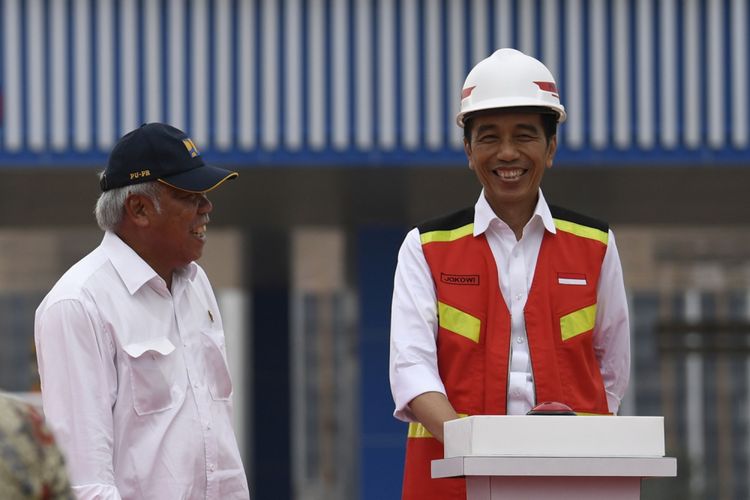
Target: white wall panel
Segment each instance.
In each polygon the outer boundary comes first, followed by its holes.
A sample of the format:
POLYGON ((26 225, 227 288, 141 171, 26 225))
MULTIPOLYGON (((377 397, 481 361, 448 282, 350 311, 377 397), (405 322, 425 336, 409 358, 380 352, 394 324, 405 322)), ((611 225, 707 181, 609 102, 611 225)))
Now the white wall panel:
MULTIPOLYGON (((65 13, 64 4, 60 2, 55 2, 50 5, 50 62, 49 81, 56 83, 50 87, 50 123, 51 127, 50 136, 50 146, 53 151, 60 151, 68 148, 68 116, 69 110, 68 87, 68 78, 67 49, 69 41, 67 35, 67 27, 69 20, 65 13)), ((100 112, 107 109, 106 105, 111 104, 111 97, 105 103, 100 100, 97 107, 100 112)), ((103 79, 107 69, 107 65, 99 67, 99 79, 103 79)), ((100 53, 107 47, 111 47, 111 43, 105 47, 98 38, 97 45, 100 53)), ((102 90, 98 89, 98 94, 102 96, 102 90)), ((101 29, 107 29, 105 24, 101 29)), ((107 115, 111 118, 112 112, 107 115)), ((107 32, 111 35, 111 29, 107 32)))
MULTIPOLYGON (((119 137, 136 128, 140 125, 139 106, 140 102, 139 83, 139 54, 138 49, 137 0, 120 0, 119 5, 120 11, 119 38, 118 42, 120 63, 119 70, 119 109, 120 114, 119 129, 116 135, 119 137)), ((84 51, 87 46, 76 36, 76 69, 76 86, 86 79, 86 68, 84 51)), ((84 110, 80 107, 81 101, 77 99, 74 114, 77 122, 83 118, 84 110)), ((82 15, 76 19, 81 23, 85 22, 82 15)), ((78 26, 77 32, 84 30, 83 26, 78 26)), ((79 5, 86 0, 75 0, 79 5)), ((81 95, 81 99, 86 97, 81 95)))
POLYGON ((607 76, 607 55, 606 51, 608 46, 606 25, 606 6, 604 0, 589 0, 589 24, 588 29, 590 36, 589 48, 590 52, 588 56, 590 67, 589 76, 589 93, 590 105, 588 125, 591 145, 593 149, 603 149, 608 144, 608 118, 610 114, 608 107, 610 96, 608 92, 609 84, 607 76))
POLYGON ((164 49, 161 42, 161 10, 157 2, 145 2, 144 7, 144 33, 143 37, 144 49, 143 57, 145 61, 145 72, 144 76, 145 82, 145 113, 142 122, 161 122, 165 121, 162 111, 163 98, 162 89, 162 69, 164 49))
POLYGON ((185 49, 186 13, 187 0, 169 0, 168 11, 168 67, 167 84, 169 89, 168 102, 168 121, 176 127, 184 130, 187 125, 187 90, 188 76, 186 72, 188 54, 185 49))
MULTIPOLYGON (((73 4, 73 70, 73 123, 74 145, 77 150, 82 151, 89 150, 92 146, 92 103, 91 99, 92 91, 92 78, 93 66, 90 54, 92 40, 90 26, 91 9, 88 0, 75 0, 73 4)), ((137 72, 132 78, 132 83, 135 87, 139 82, 137 72)))
POLYGON ((285 78, 283 82, 284 96, 284 102, 286 109, 284 132, 285 146, 292 151, 297 151, 302 147, 303 125, 303 68, 302 9, 301 0, 289 0, 286 5, 286 15, 284 19, 285 34, 284 59, 285 78))
POLYGON ((699 43, 702 37, 699 23, 700 7, 698 0, 684 0, 682 4, 683 12, 682 40, 683 56, 683 75, 681 79, 685 84, 682 103, 683 117, 683 139, 686 146, 690 149, 694 149, 699 146, 703 116, 701 109, 702 78, 705 70, 701 71, 701 67, 707 68, 707 65, 701 64, 699 43))
POLYGON ((633 118, 631 113, 632 91, 631 77, 633 69, 630 64, 631 50, 631 43, 629 32, 630 15, 628 8, 630 2, 626 0, 615 0, 612 6, 612 23, 613 27, 612 52, 613 63, 612 74, 612 115, 613 128, 612 140, 616 148, 624 149, 630 146, 631 140, 631 127, 633 118))
POLYGON ((309 137, 309 144, 312 150, 322 150, 326 144, 326 126, 327 122, 326 103, 326 71, 329 61, 325 46, 325 21, 323 7, 323 0, 310 0, 308 18, 308 31, 307 50, 308 72, 309 76, 308 87, 309 118, 307 126, 309 137))
POLYGON ((26 43, 28 48, 27 57, 27 75, 28 115, 29 120, 27 128, 28 148, 34 151, 39 151, 45 149, 45 129, 46 125, 45 100, 44 47, 46 40, 46 32, 35 29, 43 24, 42 0, 26 0, 27 16, 26 43))
MULTIPOLYGON (((350 128, 348 124, 349 100, 349 86, 350 76, 348 60, 348 40, 349 36, 348 25, 348 4, 346 0, 332 0, 332 61, 331 66, 332 70, 331 81, 331 101, 332 113, 331 117, 332 133, 332 145, 335 150, 345 149, 348 145, 350 128)), ((415 125, 415 134, 417 129, 415 125)))
POLYGON ((449 101, 447 126, 448 136, 447 141, 450 146, 457 149, 462 147, 462 135, 456 127, 455 117, 460 109, 460 99, 462 87, 467 74, 463 43, 465 39, 463 2, 459 0, 449 0, 448 11, 448 79, 447 84, 449 101))
POLYGON ((239 147, 244 150, 252 150, 256 144, 256 120, 257 110, 255 94, 256 86, 257 65, 255 35, 257 28, 255 9, 256 5, 255 0, 246 0, 240 4, 238 25, 239 37, 239 78, 238 101, 237 106, 239 110, 239 147))
POLYGON ((443 85, 442 72, 444 68, 443 49, 443 39, 441 27, 443 17, 439 5, 435 2, 428 2, 425 6, 425 40, 424 44, 425 48, 425 82, 424 91, 426 95, 426 107, 424 111, 426 135, 426 145, 429 150, 436 150, 443 146, 443 137, 444 123, 442 119, 443 103, 443 85))
POLYGON ((635 37, 636 65, 637 77, 635 91, 635 98, 637 102, 637 125, 636 129, 637 143, 641 148, 648 149, 655 144, 655 115, 656 108, 654 96, 655 92, 654 49, 654 39, 653 30, 654 22, 652 13, 653 5, 650 0, 638 0, 636 7, 636 20, 635 37))
POLYGON ((675 0, 662 0, 659 5, 660 39, 659 43, 660 71, 659 75, 660 89, 660 115, 659 126, 662 146, 667 149, 674 149, 677 145, 677 125, 678 121, 677 106, 678 93, 675 88, 676 83, 680 81, 677 66, 677 21, 675 0))
POLYGON ((395 130, 396 126, 396 115, 395 111, 397 86, 396 85, 396 17, 394 0, 380 0, 377 5, 378 45, 377 49, 378 57, 377 61, 378 69, 377 87, 378 91, 378 143, 381 148, 387 151, 393 149, 396 144, 395 130))
POLYGON ((533 2, 506 0, 378 0, 166 0, 159 2, 135 0, 1 1, 0 84, 3 105, 0 129, 0 165, 40 163, 59 160, 100 165, 116 139, 145 121, 167 121, 191 134, 202 148, 233 164, 463 164, 462 133, 454 123, 467 70, 498 48, 514 46, 544 61, 556 77, 569 120, 560 127, 558 163, 591 164, 655 162, 725 164, 750 163, 748 44, 748 3, 743 0, 541 0, 533 2))
POLYGON ((209 89, 209 47, 208 0, 192 0, 189 25, 190 50, 187 61, 188 67, 188 76, 190 80, 190 90, 189 111, 191 115, 190 123, 186 131, 197 144, 199 148, 211 147, 209 104, 211 95, 209 89))
POLYGON ((581 0, 569 0, 566 12, 566 65, 565 80, 566 96, 563 104, 566 108, 567 120, 561 132, 565 145, 573 149, 581 149, 584 144, 584 127, 586 118, 584 114, 584 61, 582 33, 584 27, 581 0))
POLYGON ((214 103, 213 116, 215 143, 216 148, 220 150, 229 150, 232 145, 232 128, 234 109, 232 101, 233 74, 232 57, 232 39, 233 35, 232 14, 232 0, 216 0, 217 7, 214 20, 215 24, 214 31, 215 35, 214 54, 215 65, 214 76, 214 103))
POLYGON ((418 4, 414 2, 407 2, 402 4, 401 15, 401 42, 400 46, 401 58, 401 86, 400 90, 401 102, 400 110, 401 114, 401 131, 400 136, 405 150, 415 150, 419 145, 420 108, 419 104, 421 92, 418 88, 419 80, 418 31, 418 4))

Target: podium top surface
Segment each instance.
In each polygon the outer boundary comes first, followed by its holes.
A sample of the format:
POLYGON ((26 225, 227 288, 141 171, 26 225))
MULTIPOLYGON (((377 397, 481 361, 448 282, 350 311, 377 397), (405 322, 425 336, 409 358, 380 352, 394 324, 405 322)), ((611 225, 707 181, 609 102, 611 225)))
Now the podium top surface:
POLYGON ((665 456, 663 417, 572 416, 482 416, 466 417, 446 422, 444 426, 444 458, 473 456, 560 457, 628 457, 655 458, 665 456))
POLYGON ((676 459, 671 457, 509 457, 492 456, 488 457, 468 456, 466 457, 455 457, 432 461, 432 478, 439 478, 474 476, 558 476, 581 477, 675 477, 677 473, 676 459))

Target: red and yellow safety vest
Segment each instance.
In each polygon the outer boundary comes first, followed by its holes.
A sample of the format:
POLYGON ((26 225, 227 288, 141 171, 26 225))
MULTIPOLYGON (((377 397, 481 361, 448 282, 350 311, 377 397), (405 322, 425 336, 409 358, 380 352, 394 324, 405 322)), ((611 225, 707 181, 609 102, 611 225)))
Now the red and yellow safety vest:
MULTIPOLYGON (((419 226, 422 247, 437 290, 439 326, 437 338, 438 368, 449 400, 457 413, 466 415, 505 414, 509 364, 511 317, 499 287, 496 263, 484 234, 473 237, 474 211, 473 207, 419 226)), ((581 413, 608 414, 608 405, 599 366, 594 352, 592 334, 596 313, 598 280, 608 241, 608 225, 551 205, 551 210, 557 233, 544 233, 524 314, 537 402, 552 401, 562 402, 581 413)), ((443 458, 443 446, 417 422, 409 425, 403 488, 403 500, 442 500, 465 499, 465 481, 461 479, 431 479, 431 460, 443 458)))

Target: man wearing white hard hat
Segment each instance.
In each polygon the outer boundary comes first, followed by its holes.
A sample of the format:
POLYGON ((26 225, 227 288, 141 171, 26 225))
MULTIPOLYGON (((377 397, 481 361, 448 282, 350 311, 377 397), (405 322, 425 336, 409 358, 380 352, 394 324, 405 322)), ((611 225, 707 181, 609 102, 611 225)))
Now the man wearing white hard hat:
POLYGON ((620 261, 613 234, 606 223, 548 204, 540 188, 544 172, 552 166, 557 147, 556 126, 567 118, 553 76, 541 62, 514 49, 501 49, 477 64, 465 78, 457 124, 464 129, 464 146, 468 162, 483 188, 475 206, 421 224, 408 233, 399 252, 392 306, 390 377, 396 418, 409 422, 403 492, 403 499, 465 499, 465 482, 461 479, 430 479, 430 461, 443 457, 443 422, 470 414, 523 415, 542 402, 560 402, 579 414, 616 414, 629 379, 629 319, 620 261))

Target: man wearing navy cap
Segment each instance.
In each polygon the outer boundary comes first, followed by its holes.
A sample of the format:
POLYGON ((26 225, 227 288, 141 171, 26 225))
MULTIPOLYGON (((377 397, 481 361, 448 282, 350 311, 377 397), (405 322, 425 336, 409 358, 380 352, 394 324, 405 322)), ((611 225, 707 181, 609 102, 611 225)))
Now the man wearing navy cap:
POLYGON ((232 385, 226 359, 222 321, 213 291, 203 269, 195 262, 202 254, 212 205, 205 194, 239 174, 205 164, 194 142, 178 129, 161 123, 147 123, 124 136, 114 147, 100 181, 102 191, 95 208, 96 220, 105 233, 101 244, 64 274, 36 310, 35 335, 45 415, 66 457, 74 493, 81 499, 249 499, 249 490, 231 422, 232 385))

